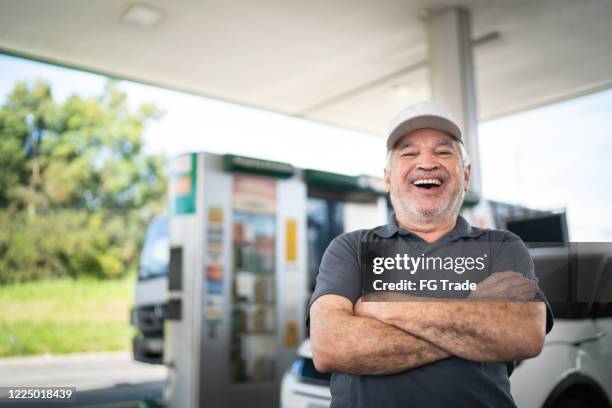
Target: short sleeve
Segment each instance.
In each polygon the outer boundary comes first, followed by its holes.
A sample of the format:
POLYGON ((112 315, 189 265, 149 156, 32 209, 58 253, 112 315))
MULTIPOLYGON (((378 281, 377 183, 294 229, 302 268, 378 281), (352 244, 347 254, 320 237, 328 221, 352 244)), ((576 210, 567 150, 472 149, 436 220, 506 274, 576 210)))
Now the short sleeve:
POLYGON ((306 325, 309 329, 309 315, 311 305, 321 296, 331 294, 342 296, 348 299, 354 304, 361 294, 361 279, 359 257, 359 236, 357 232, 352 232, 340 236, 331 241, 322 258, 316 281, 315 288, 307 308, 306 315, 306 325))
POLYGON ((551 307, 543 292, 538 285, 538 279, 535 274, 534 262, 528 249, 522 240, 517 235, 506 231, 500 243, 496 243, 498 247, 492 266, 491 273, 507 271, 513 271, 521 273, 526 277, 535 281, 537 286, 537 291, 536 298, 544 302, 546 306, 546 333, 549 333, 553 326, 553 316, 551 307))

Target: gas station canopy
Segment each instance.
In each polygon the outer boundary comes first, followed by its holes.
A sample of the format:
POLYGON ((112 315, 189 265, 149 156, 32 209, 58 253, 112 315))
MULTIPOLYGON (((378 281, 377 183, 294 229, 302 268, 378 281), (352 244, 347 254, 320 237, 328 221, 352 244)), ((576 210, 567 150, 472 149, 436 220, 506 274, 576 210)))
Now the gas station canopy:
POLYGON ((433 0, 325 1, 237 0, 232 2, 147 0, 143 3, 123 0, 55 1, 33 0, 0 0, 0 52, 32 58, 306 118, 383 135, 389 118, 404 105, 430 97, 427 40, 425 22, 428 11, 448 6, 462 6, 471 13, 473 48, 479 119, 486 120, 612 86, 612 23, 612 3, 608 0, 433 0))

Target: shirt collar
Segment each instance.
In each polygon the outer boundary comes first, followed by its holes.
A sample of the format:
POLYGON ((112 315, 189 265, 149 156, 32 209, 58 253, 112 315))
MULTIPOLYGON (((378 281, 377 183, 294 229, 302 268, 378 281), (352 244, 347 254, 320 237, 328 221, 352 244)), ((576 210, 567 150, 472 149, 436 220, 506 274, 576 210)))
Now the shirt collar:
MULTIPOLYGON (((485 233, 487 231, 480 228, 472 227, 468 221, 463 216, 459 215, 455 227, 448 233, 439 240, 442 241, 454 241, 466 237, 475 238, 485 233)), ((398 226, 394 211, 390 215, 388 223, 375 229, 374 232, 379 236, 383 238, 389 238, 394 235, 397 234, 404 236, 408 236, 419 239, 422 239, 417 235, 403 228, 398 226)))

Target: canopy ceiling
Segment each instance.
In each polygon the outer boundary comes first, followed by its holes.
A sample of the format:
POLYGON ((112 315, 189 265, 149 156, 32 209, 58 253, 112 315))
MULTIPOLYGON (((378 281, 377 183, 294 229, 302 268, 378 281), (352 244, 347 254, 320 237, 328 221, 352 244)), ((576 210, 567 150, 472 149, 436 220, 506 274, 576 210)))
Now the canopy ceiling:
POLYGON ((472 15, 477 90, 480 120, 489 119, 612 86, 612 2, 608 0, 422 0, 333 0, 265 0, 257 1, 145 0, 147 4, 162 11, 162 19, 150 29, 122 18, 133 1, 115 0, 0 0, 0 51, 225 100, 383 135, 387 123, 397 110, 409 103, 428 98, 427 44, 422 16, 425 9, 457 4, 468 8, 472 15))

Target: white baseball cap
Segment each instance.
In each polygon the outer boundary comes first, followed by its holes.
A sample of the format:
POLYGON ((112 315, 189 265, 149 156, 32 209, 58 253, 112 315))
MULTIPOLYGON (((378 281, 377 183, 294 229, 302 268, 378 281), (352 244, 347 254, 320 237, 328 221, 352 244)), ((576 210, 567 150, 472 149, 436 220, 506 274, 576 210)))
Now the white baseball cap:
POLYGON ((442 105, 429 101, 423 101, 408 107, 399 112, 390 122, 387 143, 387 150, 392 150, 399 139, 409 133, 419 129, 430 128, 442 131, 454 137, 460 141, 462 136, 460 127, 450 114, 442 105))

